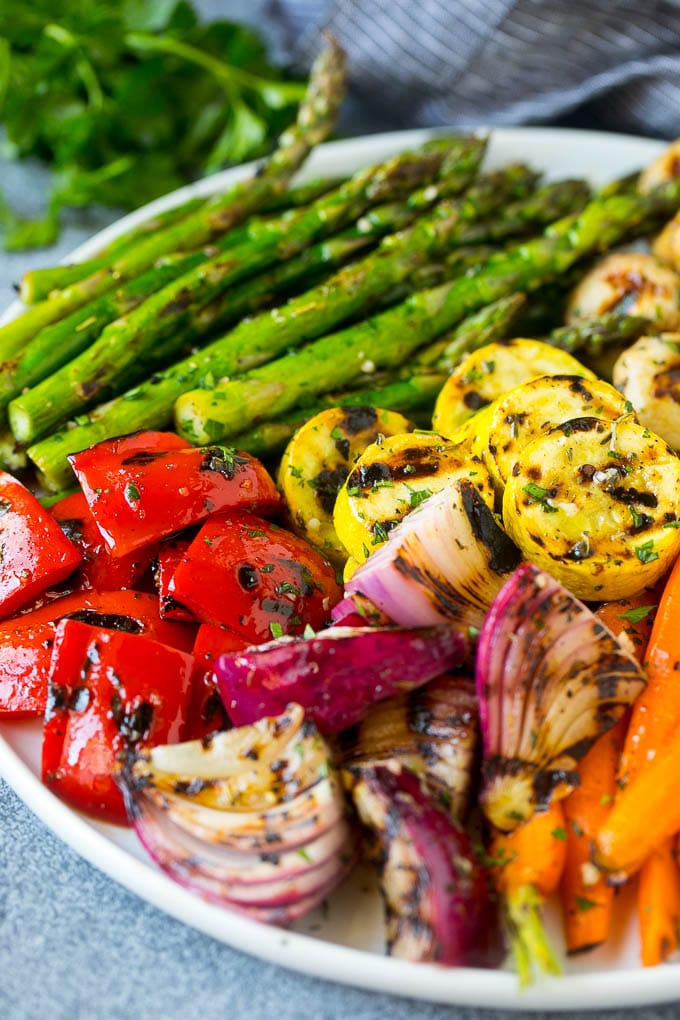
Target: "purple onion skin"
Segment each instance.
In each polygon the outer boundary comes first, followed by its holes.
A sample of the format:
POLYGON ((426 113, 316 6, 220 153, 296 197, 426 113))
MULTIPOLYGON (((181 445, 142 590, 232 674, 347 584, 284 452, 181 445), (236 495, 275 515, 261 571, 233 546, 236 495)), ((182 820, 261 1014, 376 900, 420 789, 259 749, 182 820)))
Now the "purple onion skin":
POLYGON ((468 836, 436 803, 415 774, 404 768, 397 770, 378 766, 357 771, 361 781, 369 784, 372 796, 383 803, 385 811, 385 826, 377 835, 383 845, 383 857, 387 856, 388 844, 395 839, 407 840, 418 858, 417 877, 409 903, 411 918, 399 918, 400 927, 412 923, 416 942, 422 946, 423 929, 429 929, 428 951, 418 962, 433 962, 448 966, 463 966, 495 968, 502 964, 505 954, 500 912, 487 875, 475 854, 468 836))
MULTIPOLYGON (((339 822, 346 830, 346 839, 326 858, 306 868, 303 863, 296 873, 286 872, 258 881, 257 871, 259 855, 252 852, 253 875, 232 876, 228 884, 216 873, 210 861, 203 861, 195 846, 185 845, 186 834, 158 815, 157 806, 136 803, 130 782, 124 782, 123 790, 137 836, 150 856, 164 872, 180 885, 211 903, 237 911, 262 922, 285 926, 297 920, 322 903, 354 868, 359 856, 353 828, 345 821, 339 822)), ((225 865, 230 857, 226 854, 225 865)))
POLYGON ((232 723, 237 726, 252 723, 263 717, 281 715, 291 701, 298 703, 322 733, 335 733, 357 723, 372 703, 420 686, 462 663, 467 653, 467 639, 448 624, 436 627, 419 629, 345 628, 331 629, 312 639, 287 639, 217 658, 214 667, 220 693, 232 723))

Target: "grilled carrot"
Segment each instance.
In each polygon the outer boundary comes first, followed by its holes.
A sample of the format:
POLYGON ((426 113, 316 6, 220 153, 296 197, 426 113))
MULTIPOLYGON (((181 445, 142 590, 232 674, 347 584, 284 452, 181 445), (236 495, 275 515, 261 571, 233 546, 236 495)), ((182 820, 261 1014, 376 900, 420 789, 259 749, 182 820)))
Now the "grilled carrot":
POLYGON ((644 966, 654 966, 665 960, 678 945, 680 922, 680 886, 676 846, 676 840, 668 840, 646 859, 639 872, 637 901, 639 926, 641 939, 641 957, 644 966))
MULTIPOLYGON (((589 951, 606 941, 610 928, 614 891, 605 878, 591 863, 591 846, 598 829, 608 815, 617 789, 616 778, 628 723, 627 716, 599 739, 579 766, 580 784, 563 802, 566 820, 567 840, 566 859, 560 889, 566 945, 570 955, 589 951)), ((597 616, 621 641, 627 643, 640 662, 644 661, 658 601, 658 593, 646 590, 636 596, 623 600, 604 603, 597 609, 597 616)))
POLYGON ((555 800, 545 812, 537 813, 528 821, 510 833, 496 833, 492 842, 492 855, 497 867, 493 869, 493 875, 504 902, 514 957, 521 985, 525 987, 530 981, 534 968, 550 973, 560 974, 560 967, 543 927, 541 916, 541 910, 545 897, 556 890, 561 878, 565 858, 566 844, 565 820, 561 802, 555 800))
POLYGON ((664 587, 654 621, 645 656, 648 685, 635 702, 623 750, 619 772, 619 786, 625 787, 642 767, 646 767, 680 723, 680 684, 677 679, 680 668, 680 559, 678 559, 664 587))
POLYGON ((637 771, 617 797, 611 811, 599 829, 595 843, 595 864, 611 873, 611 881, 622 881, 638 869, 652 852, 661 849, 664 842, 673 838, 680 830, 680 800, 677 795, 677 779, 680 768, 680 726, 663 745, 662 753, 656 754, 637 771))
MULTIPOLYGON (((669 857, 672 847, 663 843, 673 838, 680 827, 672 821, 674 773, 678 760, 673 758, 670 744, 680 721, 680 564, 678 559, 664 588, 646 653, 647 686, 634 705, 621 759, 618 781, 621 790, 613 809, 600 828, 596 841, 596 856, 599 863, 622 879, 642 866, 650 851, 657 851, 661 860, 669 857), (661 785, 650 793, 661 817, 651 818, 651 826, 645 828, 643 819, 650 816, 651 801, 642 803, 648 789, 650 771, 661 785), (659 767, 661 748, 664 753, 659 767)), ((658 861, 649 865, 643 880, 644 903, 639 904, 643 958, 655 958, 659 951, 658 932, 674 929, 675 893, 669 894, 669 888, 679 881, 669 868, 662 869, 658 861), (653 917, 646 908, 652 900, 668 911, 666 918, 653 917), (661 883, 656 893, 650 888, 661 883)))
POLYGON ((599 827, 609 813, 616 789, 616 774, 627 724, 625 717, 617 725, 600 737, 580 764, 579 771, 581 782, 563 802, 566 825, 566 859, 560 887, 560 894, 567 952, 572 955, 589 951, 605 941, 609 932, 614 892, 604 875, 598 872, 591 862, 591 844, 599 827))

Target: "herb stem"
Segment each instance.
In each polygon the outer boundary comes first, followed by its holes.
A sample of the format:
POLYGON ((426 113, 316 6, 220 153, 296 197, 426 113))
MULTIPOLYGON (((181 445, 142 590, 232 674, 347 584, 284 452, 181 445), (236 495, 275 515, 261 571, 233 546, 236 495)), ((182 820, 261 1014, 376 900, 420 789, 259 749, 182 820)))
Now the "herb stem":
POLYGON ((87 95, 88 105, 93 108, 102 108, 104 101, 104 95, 99 80, 91 63, 86 57, 76 36, 61 25, 52 23, 45 26, 43 34, 65 48, 72 51, 75 57, 75 67, 87 95))
POLYGON ((261 93, 275 88, 285 101, 295 102, 301 99, 305 91, 304 84, 274 82, 228 64, 193 46, 168 36, 157 36, 136 32, 127 35, 125 41, 132 49, 167 53, 178 57, 203 68, 215 77, 223 86, 233 100, 235 84, 261 93))

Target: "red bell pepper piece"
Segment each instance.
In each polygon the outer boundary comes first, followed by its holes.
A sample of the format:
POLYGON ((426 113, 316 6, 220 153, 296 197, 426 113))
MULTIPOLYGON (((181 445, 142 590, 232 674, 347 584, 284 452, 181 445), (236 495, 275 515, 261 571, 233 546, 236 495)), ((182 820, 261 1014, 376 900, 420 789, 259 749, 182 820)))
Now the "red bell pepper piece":
POLYGON ((165 644, 186 651, 191 650, 196 628, 160 619, 156 595, 129 590, 106 592, 77 592, 52 601, 34 611, 3 621, 0 625, 0 717, 42 715, 46 705, 51 653, 58 622, 66 617, 93 625, 147 635, 165 644))
POLYGON ((154 579, 159 601, 161 618, 189 622, 195 622, 195 618, 191 612, 178 601, 170 591, 170 584, 173 574, 191 543, 191 539, 181 539, 164 541, 158 548, 154 570, 154 579))
POLYGON ((77 568, 81 559, 78 549, 64 534, 52 516, 24 486, 10 475, 0 471, 0 617, 8 616, 30 601, 46 589, 57 585, 77 568))
POLYGON ((168 450, 154 446, 151 440, 146 448, 98 453, 98 446, 69 457, 99 529, 114 556, 124 555, 142 546, 159 540, 200 522, 214 512, 229 509, 248 509, 261 514, 272 514, 281 507, 281 499, 273 480, 261 463, 252 457, 222 446, 168 450))
POLYGON ((115 774, 126 752, 179 741, 183 736, 191 684, 192 656, 145 637, 91 626, 72 620, 63 620, 57 628, 51 662, 48 700, 43 736, 42 777, 47 786, 78 809, 111 822, 126 823, 124 803, 115 781, 115 774))
POLYGON ((131 588, 152 562, 156 549, 151 545, 124 556, 112 557, 101 535, 82 492, 76 492, 61 499, 51 507, 50 512, 59 524, 64 534, 71 540, 81 553, 82 561, 74 581, 76 588, 98 591, 111 591, 124 588, 131 588))
POLYGON ((302 634, 307 624, 318 630, 329 620, 331 607, 343 596, 334 569, 306 540, 248 512, 241 511, 213 517, 203 525, 174 573, 170 586, 171 593, 202 622, 226 625, 254 644, 285 634, 302 634))
POLYGON ((201 739, 210 733, 230 728, 231 724, 218 691, 216 678, 213 668, 214 661, 222 654, 237 652, 248 646, 248 641, 238 634, 226 627, 203 624, 199 627, 193 649, 194 667, 192 677, 192 689, 185 735, 185 739, 201 739))

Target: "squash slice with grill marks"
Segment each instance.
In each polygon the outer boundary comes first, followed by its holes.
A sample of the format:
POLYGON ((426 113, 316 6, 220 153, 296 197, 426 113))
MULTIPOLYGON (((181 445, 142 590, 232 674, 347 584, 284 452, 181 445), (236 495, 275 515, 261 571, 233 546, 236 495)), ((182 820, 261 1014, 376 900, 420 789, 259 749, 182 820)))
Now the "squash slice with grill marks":
POLYGON ((433 418, 433 428, 442 434, 451 437, 479 410, 517 386, 539 376, 559 374, 580 375, 588 379, 594 379, 595 375, 570 354, 539 340, 516 338, 507 341, 491 343, 468 355, 452 373, 441 390, 436 402, 433 418))
POLYGON ((680 449, 680 333, 665 333, 658 336, 643 336, 623 352, 614 365, 613 376, 614 384, 632 404, 641 423, 666 441, 676 450, 680 449))
POLYGON ((516 387, 485 410, 485 430, 479 429, 472 441, 471 451, 483 459, 497 487, 502 490, 524 448, 539 435, 567 420, 586 416, 613 420, 632 412, 631 404, 609 384, 598 380, 590 380, 574 375, 542 376, 516 387))
POLYGON ((534 440, 522 453, 506 485, 503 501, 503 524, 526 558, 545 570, 583 600, 600 601, 626 598, 661 579, 680 552, 680 459, 662 439, 627 417, 615 422, 583 416, 564 423, 534 440))
POLYGON ((348 556, 333 526, 333 512, 337 495, 357 459, 367 447, 386 436, 410 432, 414 427, 413 423, 399 413, 370 406, 347 406, 326 409, 313 417, 297 430, 284 452, 279 469, 278 482, 287 504, 293 529, 318 548, 337 565, 342 565, 348 556))
POLYGON ((414 432, 385 439, 383 443, 370 445, 357 461, 337 499, 334 515, 335 529, 348 554, 361 564, 386 541, 389 533, 409 511, 416 508, 431 495, 449 486, 456 480, 469 479, 489 507, 493 508, 494 493, 489 474, 479 459, 471 457, 468 444, 454 445, 438 434, 414 432))

